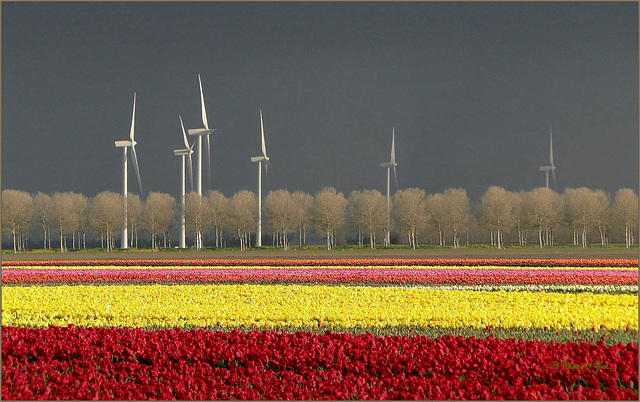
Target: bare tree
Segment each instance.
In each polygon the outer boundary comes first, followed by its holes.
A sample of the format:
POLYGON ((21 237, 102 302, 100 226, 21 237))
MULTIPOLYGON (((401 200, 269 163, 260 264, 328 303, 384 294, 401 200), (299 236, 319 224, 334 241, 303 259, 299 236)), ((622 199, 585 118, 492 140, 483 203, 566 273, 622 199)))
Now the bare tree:
POLYGON ((611 215, 610 207, 611 201, 609 195, 601 190, 596 190, 594 193, 595 221, 595 226, 599 232, 601 240, 601 245, 605 245, 608 244, 611 215))
POLYGON ((233 195, 229 200, 227 210, 227 224, 231 230, 239 236, 241 251, 250 247, 250 233, 255 228, 257 219, 257 199, 254 193, 246 190, 243 190, 233 195))
POLYGON ((617 225, 624 226, 625 230, 625 245, 628 248, 635 244, 635 240, 638 223, 638 197, 633 189, 625 188, 619 190, 616 194, 613 209, 613 217, 614 221, 617 225))
POLYGON ((362 192, 355 190, 351 192, 351 193, 347 199, 347 205, 346 209, 347 217, 347 223, 349 227, 357 232, 358 246, 363 246, 364 228, 363 220, 360 214, 362 209, 359 204, 361 203, 362 196, 362 192))
POLYGON ((2 216, 2 230, 11 234, 13 239, 13 253, 25 251, 26 247, 26 235, 29 231, 34 219, 35 211, 32 196, 26 192, 17 190, 2 190, 2 206, 1 210, 2 216))
POLYGON ((176 203, 175 199, 167 193, 150 192, 142 209, 142 214, 140 224, 151 237, 152 249, 156 250, 160 247, 160 243, 157 237, 159 234, 163 234, 163 246, 167 248, 166 233, 175 217, 174 210, 176 203))
POLYGON ((447 189, 444 193, 443 200, 445 213, 444 217, 447 225, 453 232, 453 244, 454 248, 459 247, 459 232, 467 226, 468 224, 470 212, 469 211, 469 201, 465 189, 447 189))
POLYGON ((376 190, 364 190, 358 198, 358 202, 355 203, 353 212, 358 222, 358 226, 363 228, 368 233, 370 248, 373 249, 376 241, 376 234, 387 230, 387 226, 388 222, 386 197, 376 190))
POLYGON ((583 248, 587 247, 587 232, 590 228, 598 225, 599 218, 605 213, 609 203, 605 193, 601 193, 600 195, 596 192, 585 187, 575 189, 567 189, 563 195, 563 198, 565 219, 573 223, 574 229, 574 239, 575 237, 575 228, 581 228, 581 244, 583 248))
POLYGON ((550 244, 548 238, 545 239, 545 234, 550 233, 555 224, 556 225, 562 209, 562 202, 559 195, 553 190, 546 188, 538 188, 527 193, 525 202, 527 218, 531 225, 538 230, 538 236, 540 248, 546 245, 550 244))
POLYGON ((43 249, 51 249, 50 233, 52 228, 52 223, 53 219, 52 212, 52 201, 50 196, 39 191, 34 198, 35 218, 40 226, 42 227, 43 233, 43 249))
POLYGON ((194 234, 194 246, 196 250, 201 250, 203 247, 203 242, 202 235, 210 224, 211 222, 211 212, 209 198, 201 196, 195 192, 192 192, 185 195, 185 218, 186 230, 194 234))
POLYGON ((109 251, 115 248, 115 236, 122 228, 122 224, 123 204, 121 195, 113 192, 106 191, 98 194, 92 199, 89 208, 89 221, 94 230, 101 238, 101 247, 109 251))
POLYGON ((215 247, 220 249, 223 245, 223 232, 225 225, 225 218, 228 201, 224 194, 218 191, 214 191, 210 190, 207 194, 207 197, 211 227, 215 232, 215 247))
POLYGON ((393 198, 392 216, 397 223, 399 230, 407 235, 408 239, 408 244, 414 249, 418 248, 417 239, 417 234, 418 228, 422 226, 427 218, 427 207, 425 195, 425 191, 417 188, 411 188, 397 191, 393 198))
POLYGON ((574 246, 578 246, 579 232, 578 230, 579 226, 579 212, 573 207, 580 204, 579 196, 579 192, 575 189, 567 188, 561 197, 563 205, 563 210, 562 215, 564 220, 571 226, 572 230, 572 243, 574 246))
POLYGON ((503 248, 503 233, 504 229, 510 227, 514 221, 514 215, 512 198, 512 194, 500 187, 492 186, 487 191, 482 197, 481 212, 481 222, 490 229, 492 244, 496 245, 498 249, 503 248))
POLYGON ((55 226, 59 233, 60 239, 60 251, 64 253, 67 249, 66 242, 66 234, 73 229, 74 220, 72 211, 73 207, 73 203, 71 193, 62 193, 56 192, 52 197, 52 201, 53 209, 52 207, 54 222, 55 226))
POLYGON ((70 224, 68 229, 72 234, 72 249, 80 248, 82 243, 80 235, 82 232, 82 239, 85 240, 85 246, 86 244, 86 232, 88 224, 89 202, 88 198, 81 194, 71 192, 69 193, 70 203, 70 224), (78 243, 76 248, 76 239, 78 239, 78 243))
POLYGON ((292 199, 295 213, 295 217, 299 230, 299 246, 301 247, 306 244, 306 228, 309 222, 311 209, 314 200, 312 196, 306 193, 299 191, 292 193, 292 199))
POLYGON ((143 207, 140 197, 134 193, 127 193, 127 220, 129 228, 128 229, 128 236, 130 236, 130 240, 128 241, 128 245, 134 248, 138 248, 138 225, 140 221, 143 207))
POLYGON ((438 231, 439 245, 445 245, 446 241, 444 232, 446 212, 444 195, 440 193, 429 195, 426 197, 427 219, 427 223, 438 231))
POLYGON ((271 191, 265 199, 264 204, 265 211, 267 216, 270 228, 274 231, 276 244, 287 250, 289 246, 288 234, 297 226, 296 215, 293 198, 290 192, 286 190, 278 190, 276 191, 271 191))
POLYGON ((524 191, 520 191, 512 194, 510 200, 511 200, 514 222, 518 233, 518 237, 519 245, 522 246, 527 244, 527 232, 528 224, 526 209, 526 205, 527 193, 524 191))
POLYGON ((312 220, 318 232, 318 233, 326 235, 327 249, 330 250, 335 244, 335 232, 345 224, 345 214, 347 202, 342 193, 338 193, 334 188, 329 187, 316 194, 311 210, 312 220))

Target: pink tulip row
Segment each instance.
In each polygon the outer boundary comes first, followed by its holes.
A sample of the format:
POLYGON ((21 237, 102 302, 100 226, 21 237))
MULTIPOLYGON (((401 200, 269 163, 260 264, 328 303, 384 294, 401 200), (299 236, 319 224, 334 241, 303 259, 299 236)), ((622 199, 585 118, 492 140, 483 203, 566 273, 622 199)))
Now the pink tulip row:
POLYGON ((88 260, 66 261, 3 261, 2 266, 7 267, 34 266, 103 266, 107 265, 116 266, 254 266, 396 266, 508 266, 531 267, 638 267, 638 259, 509 259, 445 258, 420 259, 392 258, 355 258, 333 259, 327 258, 323 259, 176 259, 154 260, 88 260))
POLYGON ((286 282, 299 283, 304 282, 341 283, 403 283, 426 284, 557 284, 638 285, 638 272, 634 270, 536 269, 463 269, 431 268, 427 269, 377 268, 351 268, 347 269, 335 268, 232 268, 228 269, 184 268, 163 269, 159 268, 137 268, 107 269, 92 268, 88 269, 36 269, 2 270, 2 283, 8 284, 23 283, 155 283, 179 282, 188 283, 253 282, 286 282))

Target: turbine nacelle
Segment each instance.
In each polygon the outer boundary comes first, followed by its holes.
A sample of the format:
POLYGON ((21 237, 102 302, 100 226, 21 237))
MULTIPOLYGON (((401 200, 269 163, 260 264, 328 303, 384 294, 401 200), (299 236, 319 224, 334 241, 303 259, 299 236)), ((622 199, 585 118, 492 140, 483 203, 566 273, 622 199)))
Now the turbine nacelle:
POLYGON ((200 129, 189 129, 187 130, 189 135, 196 136, 203 136, 211 134, 215 130, 203 128, 198 128, 200 129))
POLYGON ((269 157, 261 156, 257 156, 255 157, 251 157, 251 162, 255 162, 268 161, 269 159, 269 157))
POLYGON ((385 168, 394 167, 398 165, 397 163, 393 162, 388 162, 386 163, 381 163, 380 166, 381 167, 385 168))
POLYGON ((186 156, 191 154, 194 152, 190 149, 180 149, 178 150, 174 150, 174 155, 179 156, 186 156))
POLYGON ((128 140, 124 140, 122 141, 115 141, 115 146, 118 147, 129 147, 134 146, 138 143, 137 142, 128 140))
POLYGON ((554 170, 555 168, 555 166, 541 166, 543 167, 539 167, 540 171, 547 171, 554 170))

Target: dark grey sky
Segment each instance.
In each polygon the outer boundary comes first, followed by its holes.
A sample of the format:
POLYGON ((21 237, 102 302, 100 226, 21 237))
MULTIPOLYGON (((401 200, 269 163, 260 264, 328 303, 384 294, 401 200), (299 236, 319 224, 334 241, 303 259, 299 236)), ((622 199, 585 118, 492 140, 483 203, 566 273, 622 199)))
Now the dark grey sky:
MULTIPOLYGON (((180 161, 172 151, 182 147, 179 113, 188 128, 201 127, 197 73, 202 77, 210 126, 220 129, 212 137, 213 187, 229 196, 242 189, 257 190, 257 168, 249 160, 260 153, 259 109, 263 110, 267 149, 272 165, 262 191, 284 188, 314 193, 329 185, 348 194, 353 189, 385 189, 386 173, 378 164, 388 160, 392 129, 395 125, 399 188, 418 187, 431 194, 452 187, 464 187, 472 199, 478 199, 491 184, 514 191, 544 186, 544 175, 537 168, 548 163, 549 125, 553 124, 555 160, 559 189, 583 186, 613 192, 626 186, 638 190, 638 3, 413 3, 94 3, 2 2, 2 187, 36 192, 75 191, 91 196, 106 190, 121 192, 121 150, 113 142, 128 138, 133 94, 137 92, 136 141, 144 190, 179 194, 180 161)), ((133 171, 129 168, 129 192, 138 192, 133 171)))

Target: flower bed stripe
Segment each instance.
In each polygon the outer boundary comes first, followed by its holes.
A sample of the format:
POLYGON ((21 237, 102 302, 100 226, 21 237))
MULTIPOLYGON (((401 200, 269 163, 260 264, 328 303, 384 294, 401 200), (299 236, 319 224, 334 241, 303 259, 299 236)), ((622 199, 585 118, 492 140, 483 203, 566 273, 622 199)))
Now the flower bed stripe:
POLYGON ((430 284, 567 284, 638 285, 638 272, 633 270, 558 269, 479 269, 415 268, 411 269, 397 268, 249 268, 220 268, 214 269, 182 268, 129 268, 109 269, 91 268, 89 269, 35 269, 3 270, 2 275, 2 283, 10 284, 21 283, 150 283, 180 282, 187 283, 213 283, 254 281, 259 282, 309 282, 332 283, 407 283, 430 284))
POLYGON ((407 270, 418 269, 441 269, 445 268, 451 270, 463 269, 482 270, 492 269, 513 270, 578 270, 613 271, 621 271, 638 272, 637 268, 614 266, 557 266, 553 267, 543 266, 500 266, 496 265, 474 266, 467 265, 449 266, 441 266, 405 265, 387 266, 383 265, 373 266, 356 265, 348 266, 331 265, 323 266, 300 266, 296 265, 286 266, 269 266, 265 265, 257 266, 244 265, 230 266, 226 265, 222 266, 186 265, 167 266, 159 265, 154 266, 146 265, 129 265, 125 266, 105 265, 95 265, 91 266, 83 265, 49 265, 45 266, 29 265, 15 266, 3 267, 4 272, 27 270, 39 270, 43 271, 50 270, 82 270, 101 269, 120 270, 129 268, 144 269, 207 269, 211 270, 222 269, 302 269, 310 270, 327 269, 341 269, 345 270, 356 269, 403 269, 407 270))
POLYGON ((638 346, 632 343, 609 346, 584 343, 559 344, 530 341, 467 338, 447 336, 435 340, 424 337, 376 337, 372 335, 327 334, 256 332, 222 332, 167 330, 149 332, 140 330, 67 328, 31 329, 2 327, 2 394, 4 399, 120 399, 205 399, 285 400, 318 399, 381 399, 385 400, 432 399, 442 400, 459 399, 589 399, 638 400, 638 346))
POLYGON ((246 285, 195 285, 103 286, 5 287, 2 292, 3 324, 15 326, 45 327, 49 325, 61 325, 158 327, 210 326, 219 323, 226 326, 255 325, 267 327, 313 325, 317 323, 347 327, 402 325, 454 327, 485 326, 524 328, 541 327, 586 329, 602 325, 611 329, 638 328, 638 295, 617 295, 584 293, 568 294, 537 292, 495 292, 383 287, 246 285))
POLYGON ((571 266, 606 267, 638 267, 638 259, 472 259, 451 259, 418 259, 348 258, 346 259, 194 259, 134 260, 88 260, 66 261, 3 261, 2 266, 12 267, 21 266, 100 266, 108 265, 119 266, 139 266, 143 265, 156 266, 295 266, 396 266, 400 265, 437 266, 484 266, 488 265, 503 266, 546 266, 550 267, 571 266))

